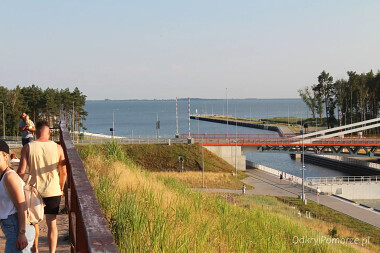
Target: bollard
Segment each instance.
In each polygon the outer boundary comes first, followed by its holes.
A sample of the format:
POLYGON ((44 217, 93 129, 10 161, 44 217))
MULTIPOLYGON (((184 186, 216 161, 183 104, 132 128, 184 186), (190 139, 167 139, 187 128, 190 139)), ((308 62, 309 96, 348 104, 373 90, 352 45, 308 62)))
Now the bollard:
POLYGON ((183 172, 183 167, 184 157, 183 156, 179 156, 179 172, 183 172))

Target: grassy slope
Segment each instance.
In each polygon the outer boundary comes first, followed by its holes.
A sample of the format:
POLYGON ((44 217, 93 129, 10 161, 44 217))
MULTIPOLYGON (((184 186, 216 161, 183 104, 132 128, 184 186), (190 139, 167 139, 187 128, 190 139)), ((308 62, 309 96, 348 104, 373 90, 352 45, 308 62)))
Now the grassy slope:
POLYGON ((169 177, 164 177, 141 169, 127 158, 123 150, 110 146, 100 151, 98 147, 88 146, 80 150, 90 179, 93 185, 100 205, 106 216, 119 248, 121 252, 137 251, 142 252, 172 252, 176 251, 183 252, 193 251, 210 252, 351 252, 356 250, 345 245, 321 244, 293 244, 294 237, 318 238, 325 235, 305 226, 301 219, 297 218, 294 209, 269 197, 251 197, 247 196, 242 199, 236 196, 235 205, 229 203, 219 196, 190 192, 181 184, 169 177))
MULTIPOLYGON (((202 187, 202 150, 200 145, 173 145, 169 146, 165 145, 144 144, 140 145, 120 145, 128 158, 142 168, 155 174, 165 177, 172 177, 185 184, 186 186, 195 188, 202 187), (184 156, 184 172, 178 174, 179 164, 179 156, 184 156)), ((241 180, 248 176, 244 172, 239 172, 237 177, 233 176, 231 172, 235 170, 234 167, 229 164, 224 160, 204 148, 205 180, 205 188, 218 188, 241 189, 242 185, 241 180)), ((92 147, 105 152, 104 145, 92 146, 92 147)), ((78 150, 83 150, 87 146, 77 146, 78 150)), ((247 189, 253 189, 253 186, 247 186, 247 189)))
MULTIPOLYGON (((184 171, 202 171, 202 150, 200 145, 170 145, 172 146, 164 145, 145 144, 147 145, 123 145, 123 148, 130 158, 143 168, 152 171, 179 171, 179 156, 184 156, 184 171)), ((209 151, 204 149, 205 171, 214 172, 229 172, 234 171, 235 168, 222 159, 216 156, 209 151)))
MULTIPOLYGON (((143 168, 152 172, 156 172, 162 176, 175 178, 189 187, 202 187, 202 148, 199 144, 191 145, 161 145, 147 144, 145 145, 122 145, 123 149, 131 160, 143 168), (184 173, 177 173, 179 169, 179 156, 184 156, 184 173)), ((238 178, 234 177, 231 172, 235 170, 234 167, 221 158, 215 155, 206 149, 204 149, 204 154, 205 188, 218 188, 241 189, 242 185, 241 180, 248 176, 243 172, 238 173, 238 178)), ((254 187, 248 186, 247 189, 251 189, 254 187)))
MULTIPOLYGON (((338 236, 341 231, 342 233, 347 232, 347 228, 352 231, 355 231, 359 237, 364 238, 368 236, 371 238, 370 242, 375 244, 380 245, 380 230, 376 228, 357 219, 351 217, 329 208, 311 201, 309 201, 307 205, 303 205, 301 200, 296 198, 288 197, 276 197, 280 200, 291 205, 295 206, 304 213, 307 211, 311 212, 313 216, 315 216, 319 219, 327 222, 331 224, 331 228, 334 226, 342 228, 338 230, 338 236)), ((351 235, 345 234, 344 237, 352 236, 351 235)))

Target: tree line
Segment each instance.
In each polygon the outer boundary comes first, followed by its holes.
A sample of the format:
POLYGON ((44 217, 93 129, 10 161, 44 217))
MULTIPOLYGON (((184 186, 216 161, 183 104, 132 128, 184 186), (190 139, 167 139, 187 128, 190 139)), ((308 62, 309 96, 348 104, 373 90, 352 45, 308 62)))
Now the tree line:
POLYGON ((378 117, 379 113, 380 97, 380 70, 375 74, 372 70, 367 73, 363 73, 359 74, 353 71, 347 71, 348 78, 344 78, 334 81, 332 76, 324 70, 323 70, 317 79, 317 83, 303 89, 298 90, 299 94, 311 112, 314 119, 319 115, 319 122, 331 127, 345 125, 378 117), (323 117, 324 112, 326 117, 323 117))
POLYGON ((81 128, 85 130, 83 123, 87 114, 84 108, 86 97, 76 86, 72 92, 68 88, 59 90, 57 89, 47 88, 44 90, 34 84, 27 87, 16 86, 14 89, 7 89, 6 87, 0 86, 0 123, 0 136, 3 132, 2 112, 3 108, 2 105, 4 105, 5 129, 5 134, 8 136, 15 136, 19 135, 18 130, 18 125, 21 120, 20 116, 24 112, 28 114, 31 120, 35 123, 40 120, 47 120, 51 126, 57 127, 60 120, 65 120, 70 130, 71 129, 79 131, 81 128))

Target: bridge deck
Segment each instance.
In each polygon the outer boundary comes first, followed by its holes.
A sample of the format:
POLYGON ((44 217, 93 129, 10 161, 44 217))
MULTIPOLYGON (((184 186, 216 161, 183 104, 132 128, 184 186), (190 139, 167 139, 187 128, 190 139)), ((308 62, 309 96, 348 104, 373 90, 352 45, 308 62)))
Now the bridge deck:
POLYGON ((202 143, 203 145, 226 146, 232 145, 245 146, 264 146, 268 145, 273 146, 337 146, 353 147, 354 146, 367 147, 380 147, 380 138, 341 138, 319 139, 295 139, 291 137, 280 137, 276 135, 248 135, 250 134, 226 135, 222 134, 222 135, 215 134, 213 135, 192 135, 193 138, 196 143, 202 143))

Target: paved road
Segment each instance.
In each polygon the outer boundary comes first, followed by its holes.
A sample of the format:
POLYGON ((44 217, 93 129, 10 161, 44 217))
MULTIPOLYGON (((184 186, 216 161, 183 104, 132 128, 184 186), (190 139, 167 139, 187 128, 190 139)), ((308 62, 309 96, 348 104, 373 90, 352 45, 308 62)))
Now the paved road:
POLYGON ((294 132, 287 126, 278 126, 281 130, 283 134, 288 135, 294 135, 294 132))
MULTIPOLYGON (((246 191, 246 194, 271 195, 272 196, 290 196, 294 197, 302 195, 302 190, 299 186, 292 184, 285 180, 281 180, 277 177, 257 169, 247 170, 248 177, 242 181, 246 184, 254 186, 255 189, 246 191)), ((342 200, 333 196, 321 195, 319 198, 319 203, 324 205, 330 208, 360 220, 376 227, 380 229, 380 214, 378 213, 350 202, 342 200)), ((212 189, 198 189, 208 192, 242 193, 240 190, 212 189)), ((317 202, 317 197, 315 193, 306 193, 306 199, 317 202)))

